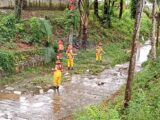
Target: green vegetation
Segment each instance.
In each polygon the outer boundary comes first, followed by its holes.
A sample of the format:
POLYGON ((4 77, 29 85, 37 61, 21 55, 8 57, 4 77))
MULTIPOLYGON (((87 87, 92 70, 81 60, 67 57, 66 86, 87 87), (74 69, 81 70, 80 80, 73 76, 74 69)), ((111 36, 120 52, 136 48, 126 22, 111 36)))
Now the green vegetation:
MULTIPOLYGON (((122 63, 129 60, 129 55, 126 51, 130 48, 133 26, 133 20, 130 19, 129 10, 125 10, 123 16, 123 17, 120 21, 118 17, 118 12, 115 12, 113 17, 112 18, 112 28, 108 29, 103 27, 99 20, 96 20, 94 16, 92 11, 91 10, 89 29, 89 47, 86 51, 84 50, 80 50, 75 57, 75 68, 73 72, 74 73, 78 74, 85 73, 88 68, 91 74, 97 74, 110 66, 114 66, 116 64, 122 63), (103 48, 106 53, 103 56, 103 62, 97 64, 95 60, 95 47, 97 43, 101 39, 104 44, 103 43, 103 48)), ((16 50, 17 52, 14 51, 16 55, 14 59, 17 61, 15 62, 21 61, 25 61, 30 57, 35 54, 40 55, 42 54, 42 50, 44 50, 45 58, 45 62, 47 63, 55 59, 55 49, 57 48, 56 41, 51 43, 51 39, 49 47, 45 48, 45 50, 41 48, 41 46, 45 41, 49 41, 51 38, 50 27, 47 27, 48 25, 47 21, 36 19, 38 18, 34 17, 28 20, 17 23, 15 21, 13 26, 16 26, 16 31, 13 36, 12 34, 12 39, 9 39, 10 42, 6 43, 2 43, 2 49, 9 49, 13 50, 16 48, 15 40, 15 33, 19 35, 19 37, 17 41, 21 41, 19 42, 38 44, 32 48, 34 50, 31 50, 33 54, 30 54, 29 49, 25 52, 21 53, 16 50)), ((67 23, 66 22, 66 17, 64 16, 64 12, 60 11, 53 11, 53 13, 50 11, 41 11, 40 14, 41 16, 45 14, 45 15, 49 16, 49 20, 50 20, 53 27, 53 31, 54 35, 53 40, 57 40, 61 38, 64 38, 64 42, 66 40, 67 32, 68 30, 65 28, 67 23)), ((145 39, 148 37, 149 31, 150 22, 146 15, 143 15, 142 26, 141 31, 141 35, 143 35, 145 39)), ((66 60, 64 59, 63 63, 65 68, 66 64, 66 60)), ((4 38, 6 37, 7 38, 9 36, 4 36, 4 38)), ((4 17, 3 15, 3 18, 7 18, 6 16, 4 17)), ((67 56, 65 54, 65 52, 63 56, 67 56)), ((13 20, 13 16, 11 15, 12 17, 10 19, 12 18, 13 20)), ((0 41, 4 41, 2 40, 0 39, 0 41)))
POLYGON ((0 62, 1 60, 0 65, 0 70, 3 70, 9 72, 13 72, 15 68, 15 58, 13 53, 8 51, 4 51, 0 50, 0 62))
POLYGON ((25 61, 32 57, 36 56, 37 55, 43 55, 43 49, 32 49, 25 51, 26 50, 22 51, 15 51, 15 52, 7 50, 0 50, 0 62, 1 60, 0 65, 0 70, 1 70, 7 73, 14 73, 15 71, 15 67, 16 63, 20 62, 21 61, 25 61))
MULTIPOLYGON (((90 17, 89 35, 90 49, 89 47, 86 51, 84 50, 80 51, 78 54, 78 56, 75 56, 75 73, 81 73, 85 72, 88 67, 90 71, 93 74, 98 74, 98 73, 111 65, 113 66, 117 64, 125 62, 129 60, 129 55, 127 52, 128 49, 130 49, 132 35, 133 29, 133 20, 130 19, 129 12, 127 9, 125 12, 124 10, 124 15, 122 19, 120 21, 118 17, 116 17, 116 12, 114 17, 112 17, 113 24, 112 28, 108 29, 105 29, 98 20, 96 22, 94 18, 95 17, 90 17), (106 53, 103 56, 103 61, 102 63, 96 64, 95 59, 95 46, 99 40, 103 41, 103 48, 106 53)), ((144 39, 147 39, 149 34, 150 22, 146 15, 144 13, 142 20, 141 36, 142 37, 143 35, 144 39)))
MULTIPOLYGON (((0 44, 6 48, 7 46, 6 42, 11 42, 10 44, 12 45, 12 42, 14 46, 14 42, 20 42, 28 44, 28 43, 31 44, 40 43, 42 45, 44 41, 47 41, 44 39, 52 39, 52 29, 50 23, 46 20, 41 20, 35 17, 33 17, 27 20, 23 21, 17 22, 14 16, 15 15, 9 14, 11 15, 2 16, 2 19, 0 21, 0 44)), ((10 46, 9 48, 11 48, 10 46)))
POLYGON ((1 78, 0 82, 0 86, 8 85, 12 83, 20 81, 25 83, 25 82, 29 85, 27 82, 30 80, 35 85, 40 85, 44 84, 46 85, 47 83, 51 84, 51 82, 52 78, 50 72, 51 74, 51 69, 54 65, 52 63, 51 65, 43 66, 44 67, 29 68, 24 71, 21 71, 23 72, 17 74, 13 74, 8 77, 9 76, 6 76, 2 78, 1 78), (49 76, 49 78, 47 77, 45 76, 49 76), (43 82, 42 80, 43 78, 43 82))
POLYGON ((148 62, 144 64, 144 67, 142 71, 136 74, 136 76, 134 80, 133 90, 132 99, 130 102, 129 107, 123 112, 122 113, 124 95, 123 97, 123 94, 124 88, 120 91, 118 95, 115 99, 111 99, 109 103, 107 101, 105 106, 90 106, 83 110, 76 113, 75 116, 75 120, 89 120, 93 118, 97 118, 94 120, 110 120, 114 119, 119 120, 121 119, 126 120, 159 120, 160 118, 160 92, 160 58, 159 56, 155 62, 148 61, 148 62))

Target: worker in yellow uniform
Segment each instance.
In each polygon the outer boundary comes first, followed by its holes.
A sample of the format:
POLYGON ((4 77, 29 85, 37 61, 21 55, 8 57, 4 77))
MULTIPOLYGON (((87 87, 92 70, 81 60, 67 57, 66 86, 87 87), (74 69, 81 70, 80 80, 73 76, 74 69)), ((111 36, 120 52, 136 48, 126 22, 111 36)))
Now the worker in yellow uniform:
POLYGON ((73 70, 74 62, 73 52, 72 49, 72 45, 69 45, 66 52, 67 56, 67 62, 68 70, 71 70, 69 69, 73 70))
POLYGON ((53 82, 54 90, 58 89, 57 90, 59 93, 59 88, 61 84, 61 81, 63 68, 59 59, 58 61, 57 59, 56 64, 54 69, 52 69, 53 73, 53 82))
POLYGON ((101 63, 102 59, 102 53, 106 53, 103 51, 102 44, 103 43, 99 42, 96 48, 96 59, 97 63, 99 60, 101 63))

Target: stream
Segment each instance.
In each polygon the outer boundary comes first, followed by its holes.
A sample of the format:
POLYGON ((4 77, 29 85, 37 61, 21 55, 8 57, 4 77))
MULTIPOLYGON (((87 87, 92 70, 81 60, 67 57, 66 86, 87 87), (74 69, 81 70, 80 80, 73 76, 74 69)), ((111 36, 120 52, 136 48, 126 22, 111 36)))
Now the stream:
MULTIPOLYGON (((62 120, 76 111, 86 106, 99 103, 103 100, 107 99, 107 97, 109 97, 118 91, 126 82, 128 70, 128 63, 123 63, 125 64, 120 64, 115 66, 115 67, 108 69, 105 70, 98 75, 96 76, 91 75, 87 74, 81 75, 74 75, 71 77, 71 81, 67 82, 65 82, 60 88, 60 92, 58 93, 54 93, 51 89, 47 92, 36 95, 28 94, 24 95, 20 95, 11 93, 4 93, 0 92, 0 120, 62 120)), ((146 41, 144 45, 140 48, 139 58, 137 60, 136 71, 140 71, 141 69, 141 64, 145 62, 147 59, 147 57, 151 48, 150 42, 146 41)))

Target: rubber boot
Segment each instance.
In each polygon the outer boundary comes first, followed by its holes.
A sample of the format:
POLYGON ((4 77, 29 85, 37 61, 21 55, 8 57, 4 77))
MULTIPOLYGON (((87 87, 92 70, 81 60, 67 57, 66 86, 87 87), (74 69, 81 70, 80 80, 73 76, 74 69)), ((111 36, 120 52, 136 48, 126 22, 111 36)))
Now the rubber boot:
POLYGON ((58 94, 59 92, 59 86, 56 87, 58 94))
POLYGON ((56 90, 56 86, 53 86, 54 93, 56 90))

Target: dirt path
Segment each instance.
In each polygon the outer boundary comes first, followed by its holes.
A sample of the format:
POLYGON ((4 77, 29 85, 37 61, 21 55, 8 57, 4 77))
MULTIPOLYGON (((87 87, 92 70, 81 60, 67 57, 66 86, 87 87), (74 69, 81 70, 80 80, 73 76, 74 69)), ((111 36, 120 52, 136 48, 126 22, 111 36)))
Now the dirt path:
POLYGON ((13 120, 61 120, 67 116, 68 116, 77 110, 87 105, 96 104, 100 102, 108 97, 112 95, 121 88, 121 86, 125 84, 127 76, 128 63, 124 63, 126 64, 117 65, 113 68, 107 69, 101 73, 97 76, 87 75, 89 74, 81 75, 73 75, 70 81, 63 84, 60 89, 60 93, 55 93, 50 90, 47 92, 42 94, 36 95, 23 95, 19 96, 14 94, 8 94, 0 93, 0 120, 4 120, 8 119, 13 120))

